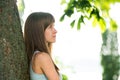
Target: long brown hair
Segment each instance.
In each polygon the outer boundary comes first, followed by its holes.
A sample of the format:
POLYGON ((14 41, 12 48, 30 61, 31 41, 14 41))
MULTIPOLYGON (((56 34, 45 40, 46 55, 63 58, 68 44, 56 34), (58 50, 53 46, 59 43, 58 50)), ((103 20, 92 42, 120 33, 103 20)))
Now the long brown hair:
MULTIPOLYGON (((44 33, 46 28, 50 25, 55 22, 55 20, 53 16, 49 13, 41 12, 33 12, 35 13, 31 13, 26 20, 24 28, 24 37, 26 49, 26 52, 28 56, 29 65, 30 63, 30 62, 34 53, 35 50, 39 50, 39 51, 47 53, 51 56, 51 51, 52 43, 48 43, 48 45, 46 45, 44 33)), ((54 63, 56 70, 58 70, 58 68, 54 63)))

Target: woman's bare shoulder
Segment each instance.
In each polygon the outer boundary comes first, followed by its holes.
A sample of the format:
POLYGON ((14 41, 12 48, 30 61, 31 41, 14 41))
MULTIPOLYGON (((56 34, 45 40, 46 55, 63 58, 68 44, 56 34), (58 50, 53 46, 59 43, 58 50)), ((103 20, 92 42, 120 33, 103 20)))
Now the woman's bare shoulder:
POLYGON ((35 59, 41 63, 45 63, 44 62, 46 63, 52 60, 51 59, 51 58, 49 54, 44 52, 38 52, 35 57, 37 58, 35 59))
POLYGON ((36 58, 41 59, 39 58, 43 59, 42 58, 50 57, 48 53, 44 52, 39 52, 36 54, 36 58))

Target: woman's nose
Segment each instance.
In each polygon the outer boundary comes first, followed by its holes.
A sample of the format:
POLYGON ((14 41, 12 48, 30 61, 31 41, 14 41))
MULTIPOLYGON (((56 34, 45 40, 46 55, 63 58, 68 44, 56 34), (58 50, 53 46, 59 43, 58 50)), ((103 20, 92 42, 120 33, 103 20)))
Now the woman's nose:
POLYGON ((54 33, 57 33, 57 30, 55 28, 53 29, 54 33))

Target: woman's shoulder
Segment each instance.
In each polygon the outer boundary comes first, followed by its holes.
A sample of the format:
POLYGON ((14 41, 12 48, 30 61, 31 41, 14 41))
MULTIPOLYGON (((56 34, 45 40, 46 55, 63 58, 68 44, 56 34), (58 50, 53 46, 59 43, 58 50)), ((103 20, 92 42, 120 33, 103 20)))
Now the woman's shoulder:
POLYGON ((39 62, 43 62, 48 61, 51 59, 50 55, 48 53, 44 52, 37 51, 35 54, 35 59, 39 61, 39 62))
POLYGON ((50 57, 49 54, 45 52, 35 51, 35 57, 37 58, 41 58, 50 57))

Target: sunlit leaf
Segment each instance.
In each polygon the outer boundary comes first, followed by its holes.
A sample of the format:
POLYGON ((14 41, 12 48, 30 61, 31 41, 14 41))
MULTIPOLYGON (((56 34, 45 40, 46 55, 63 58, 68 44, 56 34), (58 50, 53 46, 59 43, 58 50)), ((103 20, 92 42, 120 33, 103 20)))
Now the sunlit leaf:
POLYGON ((99 25, 102 32, 102 33, 105 32, 106 28, 106 24, 104 20, 105 19, 100 18, 102 19, 99 19, 99 25))
POLYGON ((90 13, 90 17, 89 15, 90 19, 94 14, 95 16, 95 10, 93 9, 90 13))
POLYGON ((18 0, 17 2, 18 10, 22 12, 24 11, 25 5, 23 0, 18 0))
POLYGON ((84 23, 84 16, 82 14, 80 18, 82 23, 84 23))
POLYGON ((60 19, 60 21, 63 21, 65 16, 65 14, 63 14, 60 19))
POLYGON ((77 30, 79 30, 81 27, 81 23, 84 23, 84 16, 82 14, 81 16, 78 20, 77 26, 77 30))
POLYGON ((61 0, 61 5, 66 3, 66 0, 61 0))
POLYGON ((110 4, 107 0, 106 2, 103 2, 101 6, 102 11, 103 10, 105 10, 109 11, 110 7, 109 3, 110 4))
POLYGON ((81 22, 80 17, 77 24, 77 30, 79 30, 81 26, 81 24, 80 26, 81 22))
POLYGON ((90 12, 90 16, 88 17, 92 18, 92 16, 95 16, 99 21, 100 17, 99 10, 96 8, 92 8, 94 9, 90 12))
POLYGON ((75 21, 76 20, 73 20, 70 25, 71 25, 72 29, 74 27, 75 21))
POLYGON ((68 77, 64 74, 62 74, 62 80, 68 80, 68 77))
POLYGON ((95 17, 96 16, 93 16, 92 20, 93 18, 92 27, 96 27, 98 23, 97 19, 95 17))
POLYGON ((118 27, 115 21, 111 19, 110 22, 110 30, 112 31, 116 31, 118 27))

